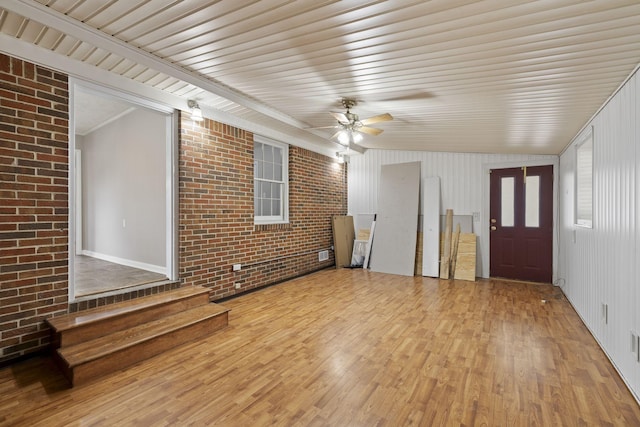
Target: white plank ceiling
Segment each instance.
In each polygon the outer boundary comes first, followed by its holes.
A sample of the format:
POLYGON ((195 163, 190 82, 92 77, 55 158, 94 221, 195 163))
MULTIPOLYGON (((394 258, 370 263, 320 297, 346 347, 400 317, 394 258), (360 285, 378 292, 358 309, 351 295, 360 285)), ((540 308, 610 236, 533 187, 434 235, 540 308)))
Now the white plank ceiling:
POLYGON ((73 59, 186 99, 195 99, 209 111, 218 111, 310 141, 335 147, 328 141, 334 130, 304 130, 309 127, 331 126, 336 123, 328 111, 344 111, 339 102, 342 97, 355 98, 359 103, 351 110, 363 118, 389 112, 395 120, 374 125, 385 131, 379 136, 366 135, 361 145, 366 148, 460 152, 554 154, 561 152, 581 128, 640 63, 640 0, 480 0, 330 1, 252 0, 1 0, 0 5, 0 34, 67 58, 73 59))

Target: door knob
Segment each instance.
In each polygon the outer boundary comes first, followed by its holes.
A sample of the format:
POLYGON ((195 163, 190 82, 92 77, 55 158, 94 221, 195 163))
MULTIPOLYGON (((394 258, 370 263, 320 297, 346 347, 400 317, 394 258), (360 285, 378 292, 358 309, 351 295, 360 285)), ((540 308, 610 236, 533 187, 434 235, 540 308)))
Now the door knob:
POLYGON ((492 226, 491 225, 490 230, 493 231, 497 230, 497 227, 496 226, 492 226))
POLYGON ((498 221, 497 220, 492 218, 491 220, 490 220, 492 224, 494 224, 498 221))

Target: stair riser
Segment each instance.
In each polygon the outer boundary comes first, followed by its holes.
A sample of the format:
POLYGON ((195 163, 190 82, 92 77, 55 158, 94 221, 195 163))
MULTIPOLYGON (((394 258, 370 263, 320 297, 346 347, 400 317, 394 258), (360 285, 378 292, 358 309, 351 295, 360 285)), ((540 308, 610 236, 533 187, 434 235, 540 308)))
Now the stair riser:
MULTIPOLYGON (((75 367, 63 367, 63 371, 73 386, 86 383, 96 378, 117 370, 122 369, 171 349, 178 346, 206 336, 228 325, 228 313, 225 312, 214 317, 208 318, 196 323, 160 336, 108 355, 96 360, 84 363, 75 367)), ((63 360, 61 364, 67 364, 63 360)))
POLYGON ((132 327, 139 324, 144 323, 209 303, 209 294, 199 294, 177 301, 148 308, 119 316, 90 323, 85 326, 80 326, 55 335, 53 338, 53 344, 54 348, 69 346, 132 327))

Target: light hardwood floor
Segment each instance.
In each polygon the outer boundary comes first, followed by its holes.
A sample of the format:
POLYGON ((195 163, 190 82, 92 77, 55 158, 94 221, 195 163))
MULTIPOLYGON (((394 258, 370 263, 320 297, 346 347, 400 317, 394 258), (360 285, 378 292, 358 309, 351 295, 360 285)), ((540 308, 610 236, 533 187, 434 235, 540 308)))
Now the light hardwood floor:
POLYGON ((561 292, 552 286, 487 280, 474 283, 405 277, 345 269, 327 270, 230 300, 222 304, 231 309, 229 327, 197 342, 191 343, 74 389, 68 389, 48 358, 34 358, 0 370, 0 424, 37 426, 100 425, 346 426, 465 425, 509 426, 549 425, 640 426, 640 408, 561 292))

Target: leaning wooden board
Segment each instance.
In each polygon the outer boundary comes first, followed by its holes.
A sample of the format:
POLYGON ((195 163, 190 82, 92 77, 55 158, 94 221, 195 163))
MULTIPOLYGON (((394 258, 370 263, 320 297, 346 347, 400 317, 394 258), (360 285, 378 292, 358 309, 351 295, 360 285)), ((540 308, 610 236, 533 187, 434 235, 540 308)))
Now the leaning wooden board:
POLYGON ((355 237, 354 225, 352 216, 339 216, 337 215, 332 218, 332 223, 334 243, 335 264, 337 268, 347 267, 350 266, 353 249, 353 244, 355 237))
POLYGON ((453 209, 446 209, 446 222, 444 236, 444 242, 440 268, 440 279, 450 279, 451 249, 452 229, 453 209))
MULTIPOLYGON (((456 267, 452 278, 459 280, 464 280, 475 281, 476 279, 475 273, 476 269, 476 243, 477 239, 475 234, 471 233, 460 233, 458 244, 458 251, 456 255, 456 267)), ((440 256, 443 257, 443 247, 444 245, 445 233, 440 233, 440 245, 441 251, 440 256)))
POLYGON ((461 280, 476 281, 476 235, 473 233, 461 233, 459 237, 456 260, 456 265, 454 273, 454 279, 461 280))

